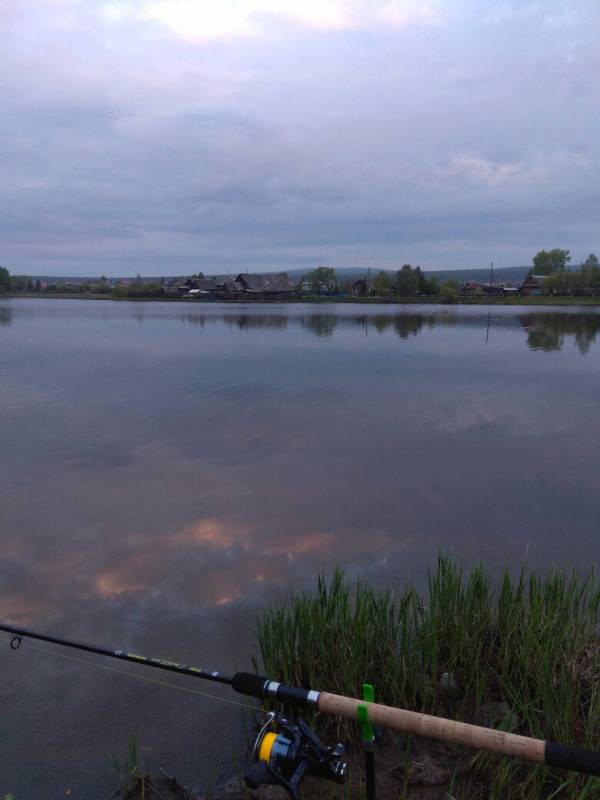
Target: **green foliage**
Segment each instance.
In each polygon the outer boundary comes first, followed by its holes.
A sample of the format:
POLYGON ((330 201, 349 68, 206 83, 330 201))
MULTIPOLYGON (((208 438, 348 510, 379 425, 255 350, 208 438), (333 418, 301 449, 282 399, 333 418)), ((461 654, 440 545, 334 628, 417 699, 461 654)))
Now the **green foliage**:
POLYGON ((11 283, 10 279, 10 275, 9 270, 3 267, 0 267, 0 291, 7 292, 10 290, 11 283))
POLYGON ((549 251, 541 250, 533 257, 533 267, 528 274, 543 275, 550 275, 558 271, 566 269, 567 263, 571 260, 570 251, 557 248, 549 251))
POLYGON ((544 282, 544 287, 555 294, 566 295, 579 291, 600 289, 600 268, 597 257, 592 253, 587 258, 581 265, 578 270, 560 269, 548 276, 544 282))
POLYGON ((159 297, 163 295, 163 290, 161 284, 150 282, 145 282, 141 280, 138 278, 128 285, 120 283, 116 285, 112 288, 111 295, 116 298, 123 299, 139 299, 159 297))
POLYGON ((28 291, 30 280, 29 276, 25 275, 10 275, 9 291, 16 293, 28 291))
POLYGON ((401 296, 411 296, 416 294, 419 288, 420 267, 418 272, 412 268, 410 264, 405 264, 396 274, 394 283, 394 287, 401 296))
POLYGON ((450 303, 457 302, 460 297, 460 288, 457 282, 453 280, 448 280, 441 286, 439 294, 442 302, 450 303))
POLYGON ((410 264, 405 264, 396 274, 393 288, 400 296, 405 297, 418 295, 436 295, 440 292, 439 283, 436 277, 428 278, 418 265, 414 270, 410 264))
POLYGON ((394 285, 390 274, 382 270, 375 277, 372 284, 373 292, 378 296, 383 296, 391 293, 394 285))
POLYGON ((143 772, 139 764, 137 740, 135 736, 129 736, 128 747, 128 751, 126 759, 122 763, 115 753, 111 750, 110 759, 113 768, 118 776, 121 792, 126 795, 131 792, 136 784, 144 780, 143 772))
MULTIPOLYGON (((429 577, 426 596, 422 597, 410 585, 397 594, 371 588, 359 580, 352 584, 338 569, 329 581, 320 576, 315 594, 295 594, 287 601, 279 603, 259 618, 257 632, 261 661, 256 670, 290 683, 359 697, 362 682, 374 683, 379 701, 417 711, 468 721, 476 709, 489 702, 503 702, 510 711, 503 725, 535 737, 597 749, 600 725, 600 642, 597 632, 600 603, 600 584, 594 578, 552 571, 544 578, 523 572, 514 579, 507 570, 495 589, 483 567, 477 567, 466 577, 454 562, 442 557, 429 577), (448 672, 456 688, 442 689, 439 678, 448 672)), ((471 775, 488 789, 482 796, 542 800, 563 785, 556 797, 577 798, 599 786, 589 778, 557 772, 541 766, 527 766, 483 753, 475 759, 471 775)), ((320 717, 317 721, 324 727, 328 721, 320 717)))
POLYGON ((303 279, 311 284, 311 294, 320 294, 324 292, 333 292, 337 290, 337 278, 334 268, 324 266, 320 266, 310 272, 303 279))

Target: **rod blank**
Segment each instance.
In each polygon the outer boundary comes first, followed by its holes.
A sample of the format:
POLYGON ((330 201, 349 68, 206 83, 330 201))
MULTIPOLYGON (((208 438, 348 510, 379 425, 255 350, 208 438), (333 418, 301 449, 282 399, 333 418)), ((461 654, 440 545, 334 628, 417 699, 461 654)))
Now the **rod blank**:
POLYGON ((156 658, 151 658, 135 653, 119 650, 113 650, 82 642, 56 637, 26 629, 0 623, 0 630, 7 632, 18 638, 26 637, 113 658, 154 667, 164 670, 221 683, 231 685, 234 677, 218 672, 156 658))

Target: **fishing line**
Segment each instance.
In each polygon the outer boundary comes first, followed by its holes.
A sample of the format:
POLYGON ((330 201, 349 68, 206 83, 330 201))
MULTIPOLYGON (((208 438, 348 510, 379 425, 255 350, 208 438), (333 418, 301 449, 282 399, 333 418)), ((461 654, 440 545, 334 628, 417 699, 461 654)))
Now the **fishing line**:
MULTIPOLYGON (((152 678, 148 676, 140 675, 110 666, 90 661, 76 657, 53 651, 27 643, 26 648, 42 653, 85 665, 97 668, 102 669, 136 679, 156 684, 160 686, 175 689, 207 698, 237 706, 246 710, 259 711, 258 707, 243 703, 230 698, 222 697, 198 690, 189 688, 158 679, 152 678)), ((10 640, 4 639, 2 640, 7 642, 10 640)))

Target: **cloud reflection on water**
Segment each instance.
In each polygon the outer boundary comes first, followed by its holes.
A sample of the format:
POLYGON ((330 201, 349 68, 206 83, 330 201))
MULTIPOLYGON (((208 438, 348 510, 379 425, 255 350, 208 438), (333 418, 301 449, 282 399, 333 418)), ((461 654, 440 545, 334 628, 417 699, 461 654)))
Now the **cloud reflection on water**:
MULTIPOLYGON (((597 455, 600 350, 593 346, 599 315, 471 309, 325 309, 316 313, 301 306, 238 309, 218 305, 13 302, 11 324, 2 328, 0 368, 0 502, 1 506, 0 601, 4 616, 25 625, 181 660, 235 669, 249 667, 255 613, 281 591, 314 587, 315 575, 338 564, 385 587, 410 578, 421 582, 441 547, 468 564, 483 558, 488 565, 519 564, 526 552, 528 563, 542 570, 554 562, 585 568, 597 561, 597 502, 600 489, 597 455), (564 346, 572 338, 586 355, 564 346)), ((17 732, 6 752, 23 767, 23 785, 28 787, 32 729, 51 771, 67 774, 65 752, 83 761, 82 742, 93 741, 98 764, 114 744, 116 729, 125 744, 134 718, 145 737, 172 713, 172 698, 93 676, 30 657, 24 676, 21 661, 1 662, 7 727, 17 732), (18 692, 29 703, 10 704, 18 692), (28 727, 22 720, 23 709, 31 709, 28 727), (48 722, 41 733, 37 713, 48 722), (64 727, 65 712, 76 725, 64 727)), ((177 710, 177 729, 188 742, 197 732, 197 706, 183 705, 177 710)), ((155 747, 179 770, 177 739, 157 730, 155 747)), ((222 709, 202 708, 213 729, 225 719, 222 709)))

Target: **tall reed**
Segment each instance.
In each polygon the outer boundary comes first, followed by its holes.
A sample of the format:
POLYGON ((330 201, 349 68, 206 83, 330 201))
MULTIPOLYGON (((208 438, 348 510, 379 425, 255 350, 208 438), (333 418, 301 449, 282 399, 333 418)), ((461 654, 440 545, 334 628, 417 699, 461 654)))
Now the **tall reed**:
MULTIPOLYGON (((351 582, 339 568, 329 579, 319 577, 315 593, 294 594, 265 611, 257 621, 257 638, 261 662, 254 666, 289 683, 357 696, 364 681, 374 682, 380 702, 471 721, 483 704, 500 701, 511 710, 503 724, 524 734, 595 749, 600 748, 600 647, 597 631, 600 606, 600 583, 592 576, 552 572, 543 578, 523 572, 514 580, 507 570, 496 584, 482 566, 475 567, 467 576, 450 558, 440 557, 434 570, 430 571, 425 597, 409 585, 396 592, 374 589, 361 580, 351 582)), ((475 759, 471 773, 486 790, 485 797, 546 798, 600 797, 600 781, 527 766, 483 754, 475 759)))

